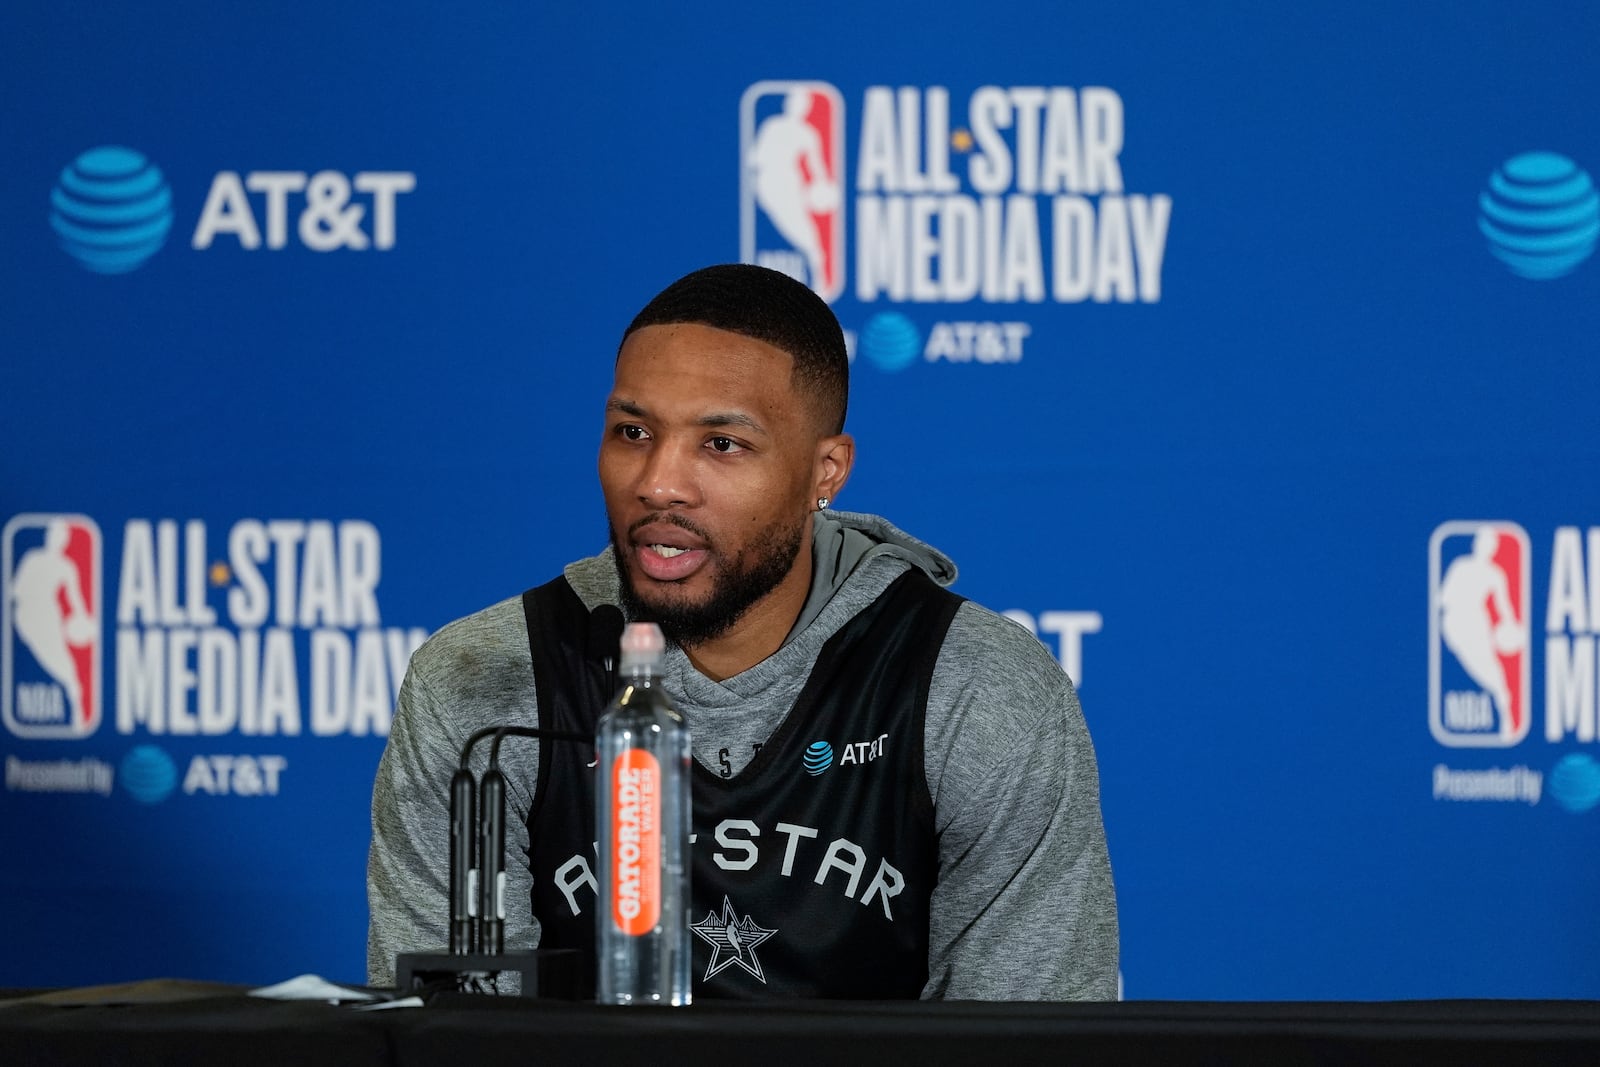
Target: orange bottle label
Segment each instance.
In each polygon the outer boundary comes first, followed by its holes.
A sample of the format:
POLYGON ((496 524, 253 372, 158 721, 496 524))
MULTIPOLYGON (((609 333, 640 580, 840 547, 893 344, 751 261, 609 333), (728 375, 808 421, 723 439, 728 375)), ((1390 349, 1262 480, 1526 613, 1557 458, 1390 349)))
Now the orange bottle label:
POLYGON ((609 780, 611 795, 612 885, 608 887, 613 923, 624 933, 635 937, 652 931, 659 921, 661 905, 660 767, 652 753, 639 749, 628 749, 616 757, 609 780))

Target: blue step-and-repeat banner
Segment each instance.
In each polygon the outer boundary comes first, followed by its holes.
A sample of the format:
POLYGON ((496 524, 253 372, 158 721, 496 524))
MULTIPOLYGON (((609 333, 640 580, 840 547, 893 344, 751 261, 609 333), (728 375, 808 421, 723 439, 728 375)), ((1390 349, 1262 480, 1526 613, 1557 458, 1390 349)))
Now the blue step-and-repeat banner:
POLYGON ((309 970, 347 981, 363 977, 369 790, 409 653, 446 621, 536 584, 606 540, 594 464, 612 359, 622 326, 657 289, 696 266, 742 258, 796 274, 832 301, 852 343, 857 471, 839 506, 879 513, 951 553, 963 570, 957 589, 1032 628, 1079 684, 1099 756, 1130 998, 1600 997, 1597 638, 1600 634, 1600 195, 1600 6, 1490 3, 741 5, 52 3, 9 4, 0 15, 0 517, 4 578, 0 985, 80 984, 162 974, 262 983, 309 970))

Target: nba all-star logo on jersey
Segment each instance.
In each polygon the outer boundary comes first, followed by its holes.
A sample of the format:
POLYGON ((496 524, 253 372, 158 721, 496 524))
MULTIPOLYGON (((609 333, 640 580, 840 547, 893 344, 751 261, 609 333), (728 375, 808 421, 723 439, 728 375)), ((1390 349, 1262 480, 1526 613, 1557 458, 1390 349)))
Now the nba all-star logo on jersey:
POLYGON ((1450 747, 1507 747, 1522 741, 1529 732, 1531 717, 1529 589, 1530 557, 1528 534, 1515 523, 1490 521, 1451 521, 1437 527, 1430 542, 1430 727, 1436 740, 1450 747))
POLYGON ((4 603, 0 657, 0 699, 5 725, 13 735, 26 738, 81 738, 93 734, 102 721, 104 701, 101 682, 102 542, 99 527, 85 515, 21 514, 8 521, 3 532, 4 603))
POLYGON ((779 931, 761 927, 748 915, 741 918, 736 913, 729 898, 724 896, 722 913, 708 912, 704 919, 690 925, 693 932, 713 950, 703 980, 708 980, 729 967, 736 965, 764 984, 766 980, 756 949, 779 931))

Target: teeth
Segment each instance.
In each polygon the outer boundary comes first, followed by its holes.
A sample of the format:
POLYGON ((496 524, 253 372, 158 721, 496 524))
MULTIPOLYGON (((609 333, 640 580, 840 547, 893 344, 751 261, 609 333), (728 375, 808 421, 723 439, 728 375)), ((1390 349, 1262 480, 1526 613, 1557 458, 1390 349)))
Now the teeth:
POLYGON ((672 558, 688 550, 682 548, 657 544, 653 544, 649 546, 651 550, 666 558, 672 558))

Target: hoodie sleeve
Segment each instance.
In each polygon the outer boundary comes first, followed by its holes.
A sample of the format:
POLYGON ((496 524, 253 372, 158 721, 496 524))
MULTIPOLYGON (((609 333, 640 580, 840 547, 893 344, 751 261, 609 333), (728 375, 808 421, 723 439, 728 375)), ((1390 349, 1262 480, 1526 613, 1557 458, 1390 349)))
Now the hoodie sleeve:
POLYGON ((1118 958, 1117 911, 1100 808, 1097 765, 1074 686, 1038 640, 1015 623, 969 602, 958 611, 938 660, 930 691, 926 728, 926 766, 940 842, 940 878, 931 901, 929 975, 923 998, 987 1000, 1112 1000, 1116 998, 1118 958))
MULTIPOLYGON (((396 953, 443 951, 448 944, 449 784, 459 762, 460 747, 475 730, 488 725, 537 724, 520 602, 514 599, 452 624, 439 632, 414 655, 398 694, 391 730, 375 779, 372 803, 372 837, 368 858, 368 984, 392 986, 396 953)), ((531 911, 531 874, 519 859, 528 849, 526 819, 537 772, 537 742, 526 741, 503 748, 500 762, 507 779, 506 948, 522 950, 537 946, 538 928, 531 911)), ((487 765, 487 745, 478 745, 471 764, 480 779, 487 765)))
POLYGON ((437 705, 413 667, 406 675, 398 695, 396 713, 375 781, 372 808, 372 837, 368 859, 369 930, 368 935, 368 982, 375 986, 392 986, 397 952, 442 950, 448 943, 447 919, 449 834, 448 813, 449 780, 456 761, 452 738, 445 736, 437 705))

